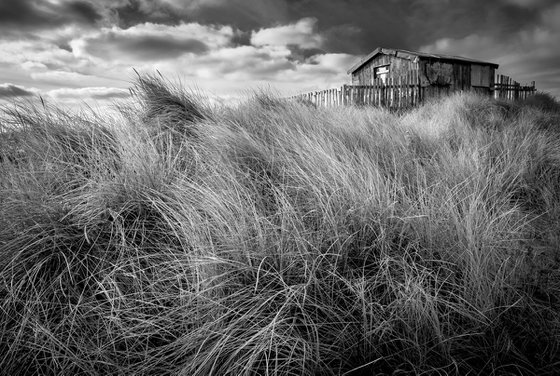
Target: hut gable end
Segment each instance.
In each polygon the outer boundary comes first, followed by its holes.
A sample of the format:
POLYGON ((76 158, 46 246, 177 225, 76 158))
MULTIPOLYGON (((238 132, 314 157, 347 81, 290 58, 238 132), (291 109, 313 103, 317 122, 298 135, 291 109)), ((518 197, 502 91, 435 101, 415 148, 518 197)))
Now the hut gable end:
POLYGON ((352 75, 352 83, 355 85, 373 85, 376 79, 380 79, 384 81, 388 79, 406 76, 408 72, 415 69, 416 63, 409 60, 387 55, 378 55, 370 60, 352 75))

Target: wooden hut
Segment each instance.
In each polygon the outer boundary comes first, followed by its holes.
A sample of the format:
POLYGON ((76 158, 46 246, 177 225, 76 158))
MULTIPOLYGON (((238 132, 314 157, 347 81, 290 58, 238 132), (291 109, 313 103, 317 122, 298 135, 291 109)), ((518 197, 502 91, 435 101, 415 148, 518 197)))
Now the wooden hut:
POLYGON ((495 74, 498 64, 491 63, 462 57, 418 52, 396 49, 377 48, 347 71, 352 77, 352 85, 358 85, 369 86, 381 81, 385 84, 403 84, 418 85, 422 99, 437 97, 459 91, 475 91, 485 94, 492 95, 495 74))

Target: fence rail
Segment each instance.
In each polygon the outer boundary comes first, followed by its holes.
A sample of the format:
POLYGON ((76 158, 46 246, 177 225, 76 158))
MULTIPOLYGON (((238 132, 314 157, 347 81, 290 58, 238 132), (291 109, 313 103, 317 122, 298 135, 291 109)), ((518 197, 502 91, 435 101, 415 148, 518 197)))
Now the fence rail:
MULTIPOLYGON (((384 81, 376 79, 372 85, 343 85, 342 87, 310 92, 297 95, 290 98, 311 103, 319 107, 328 107, 344 105, 369 105, 392 108, 406 108, 415 106, 424 102, 426 95, 426 88, 421 87, 418 83, 413 82, 412 77, 400 79, 388 79, 384 81)), ((534 81, 531 85, 522 85, 507 76, 497 74, 494 86, 486 90, 493 98, 511 100, 524 99, 536 92, 534 81)), ((431 88, 430 94, 443 95, 451 92, 447 86, 440 88, 431 88)))

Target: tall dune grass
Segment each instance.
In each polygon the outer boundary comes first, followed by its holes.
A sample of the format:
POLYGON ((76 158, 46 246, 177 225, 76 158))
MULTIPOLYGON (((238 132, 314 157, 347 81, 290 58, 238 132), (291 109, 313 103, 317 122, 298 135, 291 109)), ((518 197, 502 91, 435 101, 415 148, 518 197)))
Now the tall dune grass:
POLYGON ((3 113, 0 147, 0 370, 7 375, 211 375, 558 374, 560 370, 559 239, 560 227, 560 105, 544 95, 526 103, 506 103, 469 95, 459 95, 400 114, 373 108, 318 109, 261 93, 236 108, 211 108, 201 99, 154 76, 141 76, 134 90, 138 104, 121 108, 122 116, 72 115, 50 108, 32 108, 27 104, 3 113))

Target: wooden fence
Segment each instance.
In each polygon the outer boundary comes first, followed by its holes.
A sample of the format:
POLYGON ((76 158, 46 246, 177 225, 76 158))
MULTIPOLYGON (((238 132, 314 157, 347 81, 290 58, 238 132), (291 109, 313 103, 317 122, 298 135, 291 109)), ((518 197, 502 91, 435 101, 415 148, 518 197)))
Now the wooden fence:
POLYGON ((524 99, 536 92, 535 81, 532 81, 531 85, 522 85, 518 82, 507 76, 498 74, 496 77, 494 86, 493 90, 494 98, 499 99, 511 100, 515 100, 524 99))
POLYGON ((377 78, 373 85, 344 85, 339 88, 317 91, 301 94, 291 98, 312 103, 317 106, 326 107, 344 105, 366 105, 381 106, 393 108, 411 107, 420 103, 420 89, 419 85, 408 82, 404 79, 400 80, 387 79, 386 83, 377 78))
MULTIPOLYGON (((402 79, 388 79, 384 82, 380 79, 375 80, 373 85, 344 85, 339 88, 309 92, 291 97, 293 99, 304 101, 320 107, 327 107, 345 105, 369 105, 393 108, 408 108, 423 103, 428 93, 432 96, 439 96, 451 93, 450 87, 441 87, 439 91, 437 87, 429 87, 429 92, 417 83, 413 82, 411 78, 402 79)), ((524 99, 536 92, 534 81, 530 86, 524 86, 504 75, 496 75, 494 87, 484 90, 495 98, 510 100, 524 99)))

